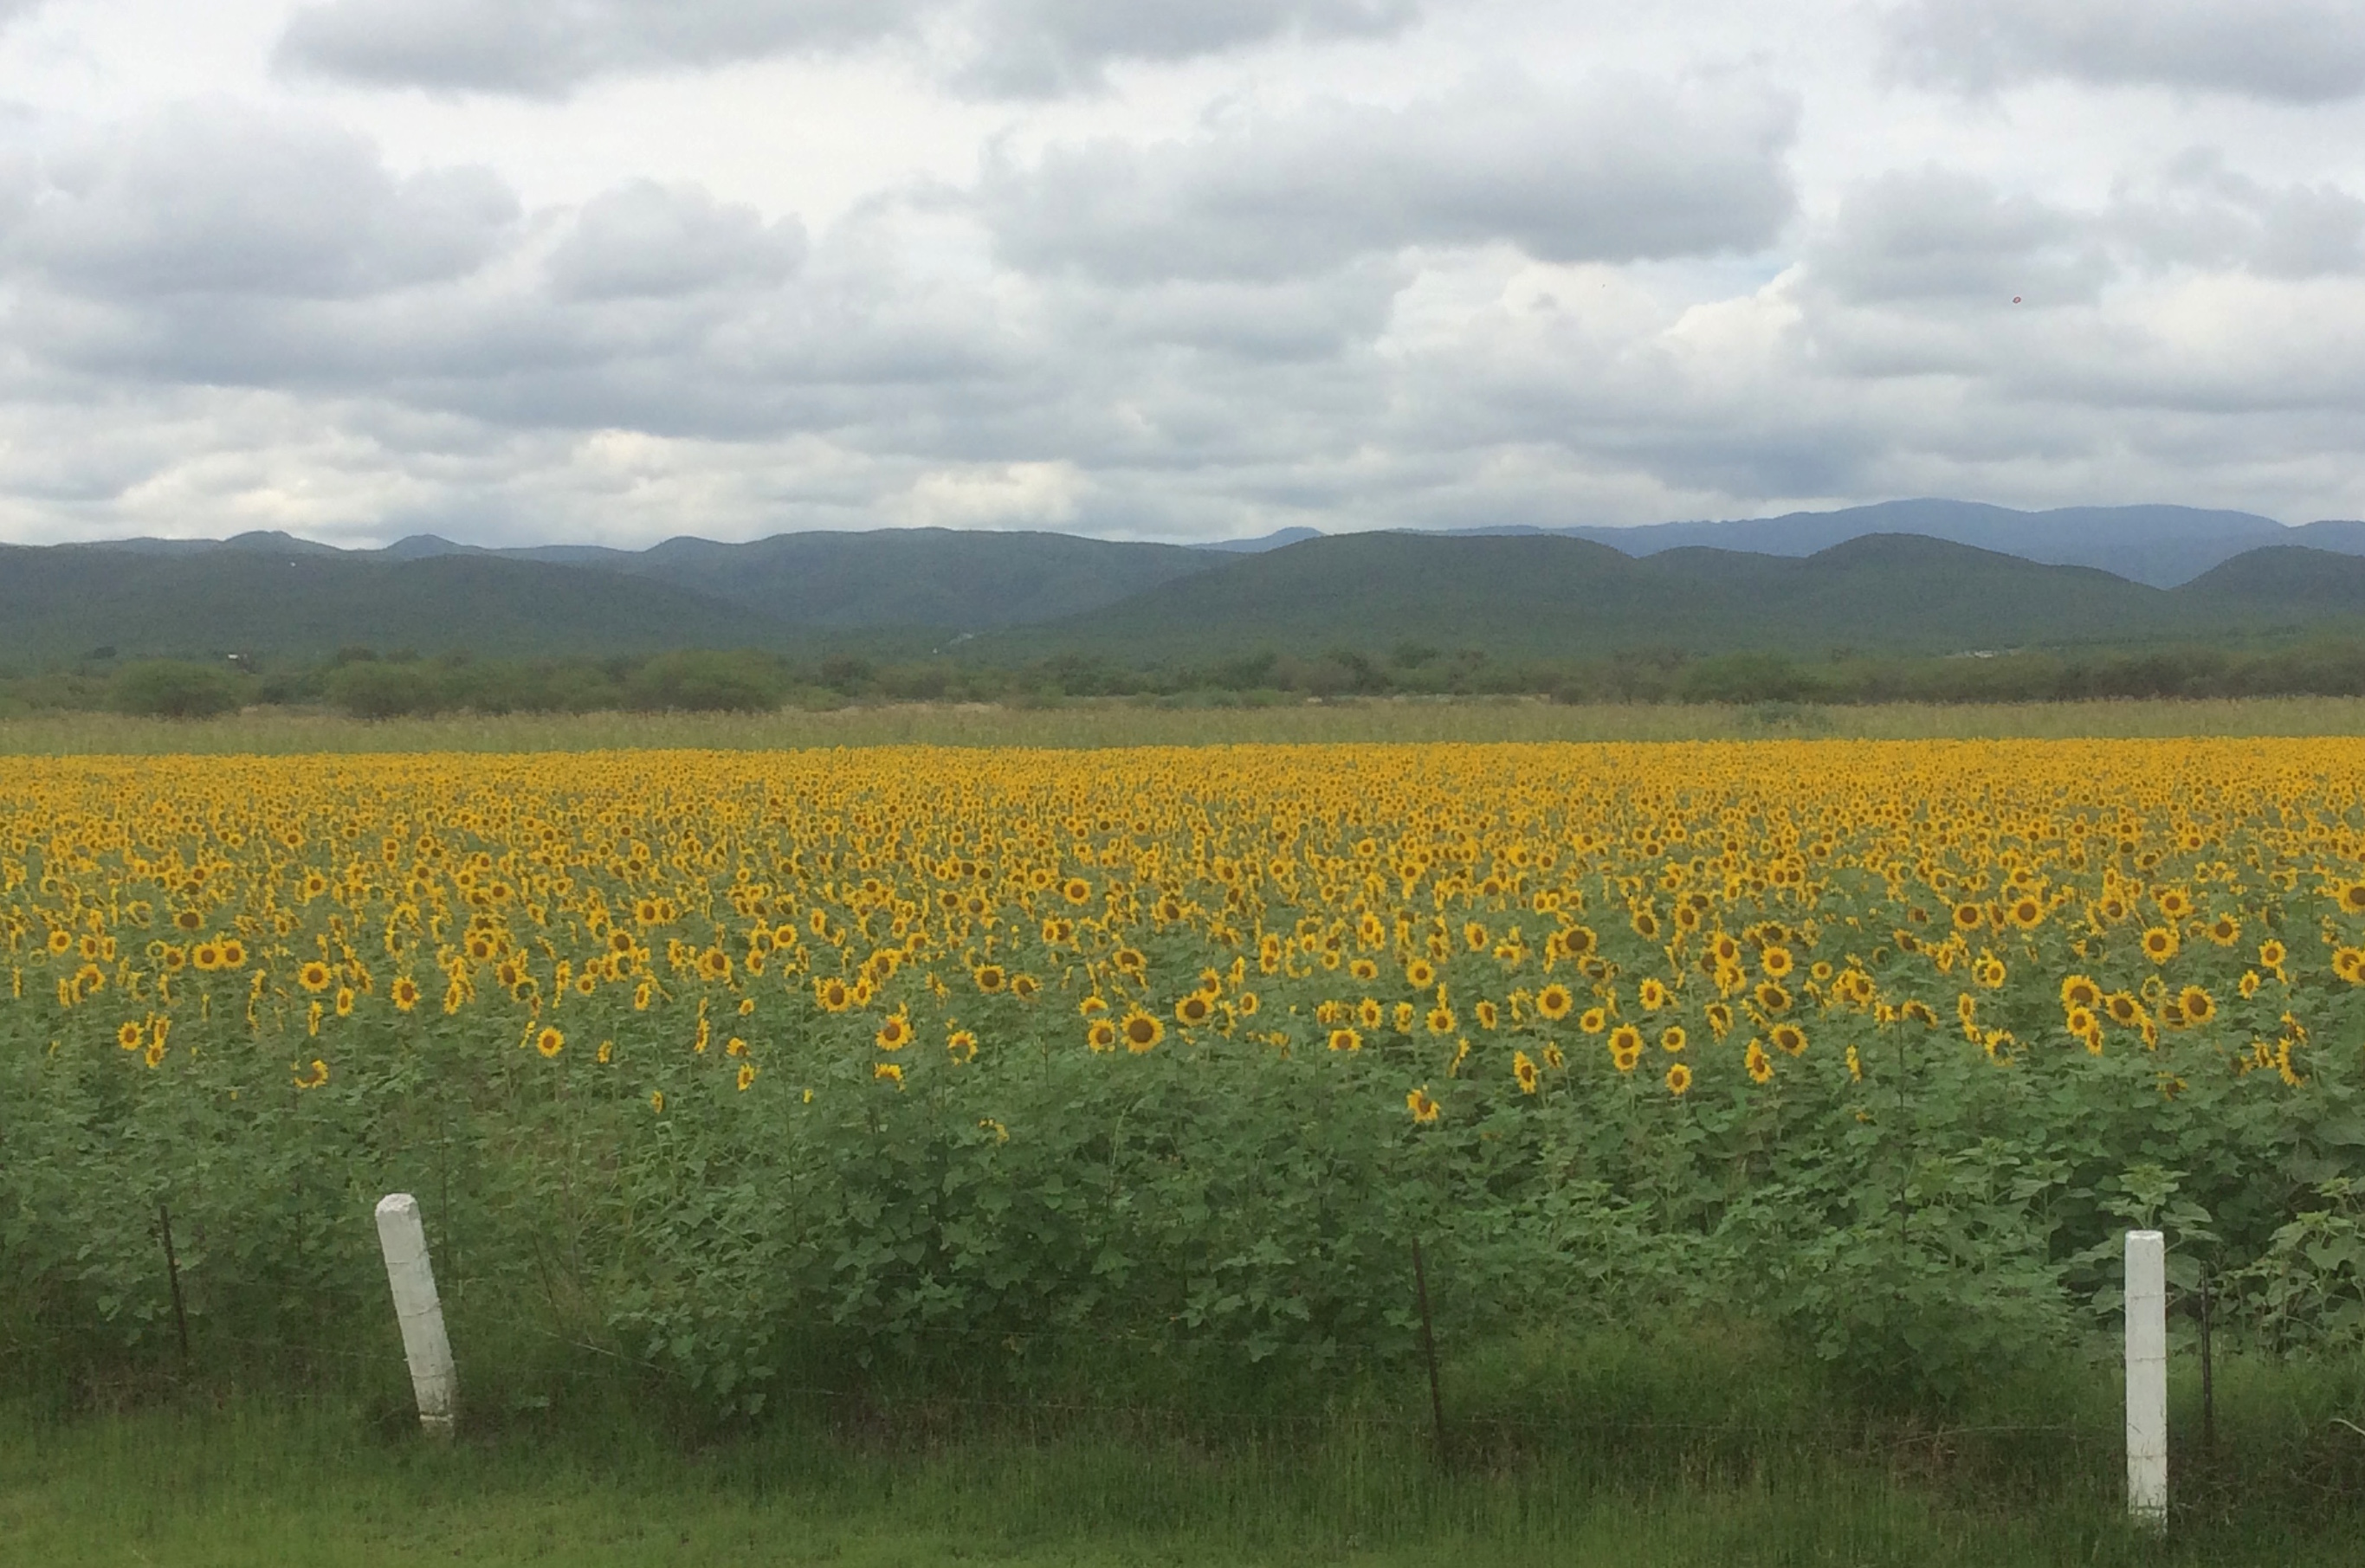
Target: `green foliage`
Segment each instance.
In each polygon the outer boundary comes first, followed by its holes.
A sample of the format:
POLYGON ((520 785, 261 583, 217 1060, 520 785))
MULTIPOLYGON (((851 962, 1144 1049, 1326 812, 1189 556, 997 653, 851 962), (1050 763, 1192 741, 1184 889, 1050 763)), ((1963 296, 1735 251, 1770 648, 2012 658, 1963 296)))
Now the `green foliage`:
POLYGON ((626 687, 630 705, 643 710, 706 712, 763 712, 779 708, 786 691, 778 662, 757 655, 712 653, 674 653, 655 656, 636 671, 626 687))
POLYGON ((132 664, 119 672, 109 688, 109 701, 116 711, 138 716, 185 719, 207 718, 231 711, 242 705, 239 679, 219 666, 178 661, 160 660, 132 664))

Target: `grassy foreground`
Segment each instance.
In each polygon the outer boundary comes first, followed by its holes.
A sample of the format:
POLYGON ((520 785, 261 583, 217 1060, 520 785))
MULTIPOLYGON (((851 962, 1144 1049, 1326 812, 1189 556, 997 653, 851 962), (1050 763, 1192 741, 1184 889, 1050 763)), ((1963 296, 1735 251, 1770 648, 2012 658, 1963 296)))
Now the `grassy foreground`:
POLYGON ((1968 1501, 1903 1466, 1770 1451, 1739 1472, 1653 1479, 1543 1461, 1442 1476, 1412 1439, 1344 1432, 1314 1450, 1045 1439, 895 1447, 772 1434, 685 1453, 618 1436, 599 1441, 518 1433, 441 1450, 347 1409, 231 1406, 85 1419, 65 1426, 0 1413, 0 1564, 259 1564, 353 1568, 460 1561, 479 1564, 808 1563, 1211 1564, 1758 1564, 2354 1563, 2356 1521, 2191 1523, 2162 1544, 2130 1532, 2108 1495, 1968 1501))
POLYGON ((1216 706, 1170 706, 1115 700, 1077 700, 1050 707, 912 703, 754 715, 689 714, 467 715, 369 722, 321 711, 263 708, 208 721, 171 721, 77 711, 0 720, 0 755, 262 755, 449 751, 494 753, 654 748, 772 749, 898 745, 1062 747, 1324 743, 1645 742, 1815 737, 1882 739, 2347 735, 2365 734, 2365 699, 2330 698, 2123 700, 2018 704, 1753 705, 1562 704, 1530 697, 1495 699, 1381 699, 1216 706))

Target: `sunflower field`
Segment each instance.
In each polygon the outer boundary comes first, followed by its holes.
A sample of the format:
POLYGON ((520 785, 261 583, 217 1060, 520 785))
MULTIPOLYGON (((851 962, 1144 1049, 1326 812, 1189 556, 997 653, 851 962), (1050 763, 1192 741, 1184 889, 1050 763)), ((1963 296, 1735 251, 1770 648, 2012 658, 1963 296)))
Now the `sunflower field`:
POLYGON ((471 1324, 502 1327, 511 1393, 529 1398, 536 1358, 605 1357, 723 1410, 752 1411, 787 1387, 888 1375, 964 1382, 1239 1373, 1275 1388, 1388 1374, 1418 1343, 1408 1248, 1424 1246, 1442 1338, 1707 1311, 1745 1314, 1869 1383, 1941 1401, 2031 1338, 2109 1344, 2121 1232, 2164 1226, 2180 1285, 2209 1281, 2231 1324, 2276 1350, 2365 1337, 2365 742, 2289 740, 1249 747, 1066 752, 980 749, 0 760, 0 1356, 104 1382, 200 1352, 272 1365, 392 1338, 370 1209, 389 1190, 420 1196, 466 1366, 471 1324))

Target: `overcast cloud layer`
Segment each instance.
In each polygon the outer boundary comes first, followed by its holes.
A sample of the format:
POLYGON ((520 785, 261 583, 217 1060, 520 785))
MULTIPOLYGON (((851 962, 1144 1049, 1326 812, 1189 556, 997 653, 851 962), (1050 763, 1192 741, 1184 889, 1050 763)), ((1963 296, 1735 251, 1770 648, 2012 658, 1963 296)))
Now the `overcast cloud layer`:
POLYGON ((1941 494, 2026 506, 2169 500, 2306 518, 2365 515, 2365 10, 2313 0, 1814 0, 1782 7, 1700 0, 1653 8, 1577 0, 1216 0, 1126 6, 1080 0, 223 0, 197 14, 165 0, 0 0, 0 540, 220 534, 265 526, 358 544, 427 530, 476 542, 611 541, 930 523, 1204 540, 1279 529, 1644 522, 1941 494))

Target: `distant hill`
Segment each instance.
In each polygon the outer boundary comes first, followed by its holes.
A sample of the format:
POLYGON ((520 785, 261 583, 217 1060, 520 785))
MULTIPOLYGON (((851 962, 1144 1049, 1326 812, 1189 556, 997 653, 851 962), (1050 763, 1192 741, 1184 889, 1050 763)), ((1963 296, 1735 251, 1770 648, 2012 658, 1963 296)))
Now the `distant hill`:
POLYGON ((1877 533, 1912 533, 2047 564, 2091 566, 2151 587, 2174 587, 2245 551, 2277 543, 2301 543, 2365 554, 2365 524, 2310 524, 2327 532, 2307 540, 2273 520, 2247 513, 2165 506, 2060 509, 2029 513, 1979 503, 1941 499, 1907 499, 1830 511, 1726 521, 1685 521, 1626 528, 1575 527, 1549 531, 1599 542, 1638 556, 1688 545, 1781 555, 1807 556, 1854 538, 1877 533))
POLYGON ((462 649, 488 655, 594 655, 686 647, 779 646, 791 641, 791 628, 717 597, 605 572, 476 555, 454 555, 410 562, 248 548, 162 554, 90 547, 0 548, 0 657, 67 661, 109 646, 124 657, 217 655, 231 652, 319 656, 352 644, 432 652, 462 649))
POLYGON ((1530 658, 1595 657, 1662 647, 1696 654, 1776 647, 1820 655, 1836 646, 1934 653, 2160 634, 2178 620, 2173 595, 2088 568, 2050 566, 1932 539, 1890 535, 1858 538, 1803 559, 1685 546, 1637 559, 1591 541, 1548 535, 1445 536, 1407 532, 1331 536, 1256 554, 1092 614, 978 639, 981 656, 1036 656, 1076 648, 1115 658, 1215 659, 1258 648, 1313 655, 1336 648, 1378 655, 1407 643, 1530 658))
POLYGON ((2315 624, 2365 615, 2365 557, 2291 544, 2253 550, 2217 566, 2178 589, 2178 599, 2207 607, 2220 619, 2231 617, 2289 625, 2315 624))
MULTIPOLYGON (((1793 545, 1928 502, 1809 518, 1606 532, 1619 544, 1643 534, 1665 546, 1640 554, 1564 533, 1348 533, 1230 551, 1103 542, 1054 534, 925 530, 786 535, 738 545, 680 538, 639 553, 581 545, 492 552, 421 535, 382 551, 346 552, 263 532, 220 543, 150 541, 0 550, 0 659, 39 666, 112 648, 123 656, 240 652, 312 657, 352 644, 503 655, 574 655, 722 645, 902 661, 934 655, 1004 664, 1075 654, 1126 664, 1218 662, 1261 652, 1388 655, 1407 644, 1519 661, 1597 658, 1634 652, 1948 653, 2288 634, 2315 626, 2365 626, 2365 555, 2291 543, 2297 538, 2365 549, 2365 523, 2271 527, 2275 543, 2230 555, 2174 589, 1916 533, 1857 533, 1808 553, 1743 552, 1682 542, 1682 528, 1793 545)), ((1958 509, 1954 521, 2008 531, 2050 517, 2090 540, 2130 526, 2127 508, 2103 518, 1958 509)), ((2188 512, 2188 543, 2230 516, 2188 512)))
POLYGON ((1080 613, 1223 563, 1223 554, 1177 545, 1112 542, 1044 532, 968 531, 926 528, 784 534, 740 544, 682 537, 637 552, 596 546, 559 545, 492 550, 419 534, 375 552, 346 552, 275 534, 250 534, 221 543, 137 540, 79 548, 177 556, 256 550, 401 562, 462 557, 583 567, 646 578, 732 602, 770 619, 804 628, 928 627, 952 633, 1031 622, 1080 613))

